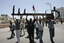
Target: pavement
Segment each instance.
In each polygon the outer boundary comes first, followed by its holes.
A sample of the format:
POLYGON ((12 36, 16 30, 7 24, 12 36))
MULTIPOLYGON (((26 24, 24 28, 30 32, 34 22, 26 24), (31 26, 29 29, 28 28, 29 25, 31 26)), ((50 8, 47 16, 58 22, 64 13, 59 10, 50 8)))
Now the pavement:
MULTIPOLYGON (((62 24, 58 23, 60 24, 55 24, 55 35, 54 39, 55 43, 64 43, 64 24, 62 24)), ((3 29, 1 27, 0 30, 0 43, 15 43, 17 40, 15 35, 15 38, 11 39, 12 40, 7 40, 7 38, 11 36, 10 35, 9 27, 7 27, 3 29)), ((45 25, 44 29, 43 38, 42 38, 44 43, 51 43, 50 40, 49 34, 49 30, 45 25)), ((25 35, 22 37, 20 37, 20 43, 29 43, 29 39, 25 38, 28 34, 27 33, 26 28, 25 31, 25 35)), ((38 43, 39 43, 39 38, 38 40, 36 39, 35 39, 35 42, 38 43)), ((33 35, 36 37, 36 33, 33 35)))

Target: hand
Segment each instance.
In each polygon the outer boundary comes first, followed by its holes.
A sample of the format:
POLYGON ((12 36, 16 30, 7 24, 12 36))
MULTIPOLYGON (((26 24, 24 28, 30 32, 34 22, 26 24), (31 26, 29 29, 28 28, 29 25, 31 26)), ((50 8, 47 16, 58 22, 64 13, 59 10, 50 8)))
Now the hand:
POLYGON ((33 17, 35 17, 34 14, 33 17))
POLYGON ((27 14, 27 16, 28 16, 28 15, 27 14))
POLYGON ((26 14, 26 20, 27 18, 28 14, 27 16, 26 14))

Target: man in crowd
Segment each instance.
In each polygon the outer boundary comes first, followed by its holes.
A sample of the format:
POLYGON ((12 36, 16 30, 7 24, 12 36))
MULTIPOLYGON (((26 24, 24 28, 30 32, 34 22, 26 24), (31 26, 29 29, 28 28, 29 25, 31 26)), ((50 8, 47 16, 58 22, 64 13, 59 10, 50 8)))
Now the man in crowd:
POLYGON ((21 21, 18 19, 17 18, 15 22, 16 28, 16 32, 17 42, 15 43, 20 43, 20 25, 21 21))
POLYGON ((34 27, 35 20, 35 17, 33 15, 34 19, 33 22, 31 17, 29 22, 27 19, 27 15, 26 18, 26 19, 28 26, 27 25, 29 37, 30 43, 35 43, 34 40, 34 29, 35 25, 34 27))
POLYGON ((53 38, 55 36, 54 31, 54 24, 55 24, 54 20, 51 19, 51 17, 48 17, 48 22, 47 20, 49 31, 50 35, 50 39, 51 43, 54 43, 53 38))
POLYGON ((36 38, 37 40, 39 38, 39 34, 38 23, 38 19, 37 18, 35 22, 36 34, 37 37, 36 38))

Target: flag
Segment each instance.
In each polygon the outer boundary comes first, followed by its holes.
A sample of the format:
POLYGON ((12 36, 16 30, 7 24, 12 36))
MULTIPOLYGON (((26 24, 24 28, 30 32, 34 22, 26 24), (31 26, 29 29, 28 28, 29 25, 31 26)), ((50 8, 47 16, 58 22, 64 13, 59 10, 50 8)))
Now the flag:
POLYGON ((33 12, 35 9, 34 4, 33 6, 33 12))
POLYGON ((33 4, 33 8, 32 6, 34 13, 36 13, 36 10, 33 4))

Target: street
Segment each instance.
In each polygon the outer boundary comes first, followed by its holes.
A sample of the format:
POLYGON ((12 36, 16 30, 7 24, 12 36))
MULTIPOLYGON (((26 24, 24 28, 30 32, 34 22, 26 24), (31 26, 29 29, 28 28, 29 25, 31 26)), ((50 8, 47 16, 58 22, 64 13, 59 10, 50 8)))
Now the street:
MULTIPOLYGON (((64 24, 62 24, 58 23, 60 24, 55 24, 55 35, 54 39, 55 43, 64 43, 64 24)), ((7 38, 11 36, 10 35, 9 27, 2 29, 0 29, 0 43, 15 43, 16 41, 16 35, 15 38, 11 39, 12 40, 7 40, 7 38)), ((44 43, 51 43, 50 40, 49 34, 49 30, 48 27, 44 26, 44 29, 43 38, 42 38, 44 43)), ((25 31, 25 36, 21 37, 20 38, 21 43, 29 43, 29 39, 25 38, 28 34, 27 33, 26 28, 25 31)), ((39 43, 39 38, 38 40, 36 39, 35 39, 35 42, 38 43, 39 43)), ((36 33, 34 34, 35 36, 36 37, 36 33)))

